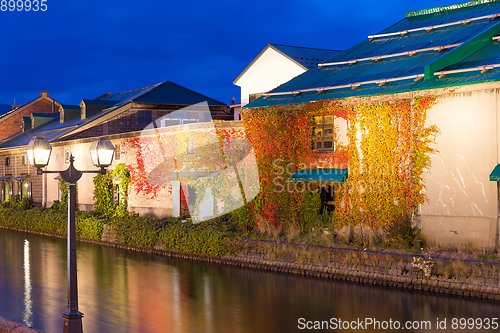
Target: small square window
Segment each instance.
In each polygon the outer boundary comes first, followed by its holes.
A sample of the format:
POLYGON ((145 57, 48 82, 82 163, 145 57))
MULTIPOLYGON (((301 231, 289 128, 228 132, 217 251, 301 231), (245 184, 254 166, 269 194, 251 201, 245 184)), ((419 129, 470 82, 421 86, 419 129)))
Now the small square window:
POLYGON ((314 124, 317 125, 322 125, 323 123, 323 117, 321 116, 315 116, 314 119, 314 124))
POLYGON ((142 110, 137 112, 137 122, 140 123, 151 123, 152 121, 152 111, 150 110, 142 110))
POLYGON ((119 160, 120 158, 120 144, 118 144, 120 143, 116 144, 115 149, 115 157, 114 155, 115 160, 119 160))
POLYGON ((330 152, 334 150, 334 120, 333 116, 330 115, 326 116, 314 116, 313 141, 312 146, 314 150, 322 152, 330 152))
POLYGON ((333 137, 333 128, 325 128, 323 134, 324 137, 333 137))

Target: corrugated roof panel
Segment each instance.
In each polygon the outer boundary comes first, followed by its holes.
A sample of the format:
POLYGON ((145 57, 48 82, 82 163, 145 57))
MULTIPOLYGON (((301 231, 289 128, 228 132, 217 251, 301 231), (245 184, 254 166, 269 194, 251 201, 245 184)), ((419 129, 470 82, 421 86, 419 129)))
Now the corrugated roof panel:
POLYGON ((408 30, 418 28, 455 22, 468 19, 500 13, 500 5, 497 1, 493 3, 490 3, 462 8, 453 10, 449 10, 438 13, 405 18, 393 25, 383 30, 377 34, 382 34, 408 30))
POLYGON ((35 136, 41 136, 46 138, 49 142, 59 137, 63 134, 68 132, 73 129, 83 124, 89 120, 87 119, 83 120, 79 118, 71 120, 65 123, 60 123, 58 119, 54 117, 54 119, 47 122, 33 129, 26 132, 21 133, 5 141, 0 145, 0 149, 6 148, 10 148, 22 146, 26 146, 35 136))
POLYGON ((388 94, 411 90, 415 85, 415 81, 410 79, 405 81, 391 82, 380 86, 376 84, 363 85, 355 89, 347 88, 329 90, 319 93, 314 91, 312 92, 306 92, 295 95, 275 95, 264 98, 262 97, 250 103, 252 108, 280 105, 297 104, 328 99, 336 99, 352 97, 366 96, 388 94))
POLYGON ((398 58, 389 58, 378 61, 371 61, 361 62, 351 65, 345 65, 329 66, 311 70, 273 90, 273 92, 286 92, 295 91, 303 89, 327 87, 340 85, 351 84, 366 81, 387 79, 420 74, 424 74, 424 66, 438 56, 444 54, 436 51, 431 51, 414 54, 412 57, 406 56, 398 58))
POLYGON ((417 90, 428 89, 433 89, 443 87, 455 86, 471 84, 475 84, 485 82, 497 81, 500 80, 500 68, 496 68, 491 70, 481 73, 481 71, 476 71, 448 74, 440 78, 437 76, 427 81, 421 80, 413 89, 417 90))
MULTIPOLYGON (((494 64, 500 64, 500 42, 491 40, 492 28, 498 26, 499 19, 488 19, 431 30, 406 34, 365 40, 332 59, 337 62, 383 55, 398 54, 407 51, 464 43, 464 44, 440 52, 436 50, 417 53, 411 56, 405 55, 375 61, 371 60, 362 61, 349 65, 345 64, 328 66, 310 70, 275 89, 270 93, 291 92, 326 87, 335 88, 319 93, 315 91, 261 98, 248 104, 248 108, 279 104, 302 103, 315 100, 397 93, 413 90, 428 89, 500 80, 500 69, 493 69, 481 74, 481 70, 452 74, 448 74, 441 78, 434 76, 427 80, 418 80, 414 82, 413 77, 424 74, 427 65, 433 64, 439 59, 440 63, 433 68, 429 67, 427 71, 432 70, 443 71, 472 68, 494 64), (442 59, 456 62, 446 68, 440 68, 439 64, 447 65, 442 59), (357 89, 342 88, 344 85, 361 84, 357 89), (380 81, 395 79, 379 86, 380 81), (443 58, 450 50, 456 50, 447 57, 443 58), (465 56, 463 60, 455 60, 465 56), (475 45, 480 48, 474 50, 475 45), (402 82, 399 78, 405 78, 402 82)), ((430 22, 455 22, 459 19, 500 12, 500 1, 495 3, 469 7, 433 14, 411 17, 398 23, 400 27, 411 21, 413 26, 425 26, 430 22)))
POLYGON ((363 85, 355 89, 346 88, 326 91, 320 93, 314 92, 308 92, 295 95, 276 95, 265 98, 259 98, 251 103, 251 107, 264 107, 277 105, 296 104, 327 99, 341 99, 351 97, 359 97, 399 93, 409 91, 431 89, 446 87, 480 83, 500 80, 500 68, 496 68, 482 73, 478 71, 450 74, 446 75, 440 79, 438 76, 426 81, 422 80, 415 82, 411 79, 402 81, 390 82, 381 86, 374 84, 363 85))
POLYGON ((472 68, 497 64, 500 64, 500 42, 496 41, 491 44, 479 49, 459 62, 443 69, 444 71, 453 70, 459 69, 472 68))
POLYGON ((368 39, 343 52, 334 58, 334 62, 348 61, 352 60, 412 51, 427 48, 450 45, 464 42, 468 38, 477 34, 496 22, 486 21, 469 23, 464 26, 454 26, 440 29, 436 29, 428 32, 423 31, 406 35, 380 38, 376 38, 370 41, 368 39))
POLYGON ((312 48, 291 46, 278 44, 269 44, 296 61, 308 68, 316 67, 318 63, 324 62, 339 53, 340 51, 336 50, 332 50, 312 48))
POLYGON ((129 91, 112 94, 109 95, 100 99, 100 100, 121 102, 130 99, 146 92, 161 84, 161 83, 154 85, 137 89, 129 91))
POLYGON ((191 105, 207 101, 206 102, 210 105, 216 105, 223 106, 225 104, 218 101, 169 81, 166 81, 159 86, 135 98, 134 101, 146 103, 171 104, 176 105, 191 105))
POLYGON ((287 82, 272 91, 275 92, 285 92, 303 89, 307 86, 309 88, 316 88, 335 85, 339 84, 347 78, 362 73, 367 68, 373 64, 373 62, 365 62, 353 65, 349 65, 331 66, 319 68, 314 68, 304 73, 298 77, 287 82))

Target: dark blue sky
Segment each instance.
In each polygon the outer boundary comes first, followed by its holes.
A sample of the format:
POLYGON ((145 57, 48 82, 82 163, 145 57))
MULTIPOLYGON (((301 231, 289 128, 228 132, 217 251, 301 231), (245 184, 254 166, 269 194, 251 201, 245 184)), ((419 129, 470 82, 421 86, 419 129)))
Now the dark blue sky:
POLYGON ((169 80, 228 104, 233 96, 239 102, 240 90, 231 83, 268 43, 343 50, 404 18, 406 11, 449 5, 461 2, 456 0, 412 0, 306 1, 291 0, 285 1, 189 1, 151 0, 145 1, 119 0, 46 0, 47 11, 0 11, 0 104, 23 104, 39 96, 40 90, 48 90, 53 98, 64 104, 78 104, 83 98, 93 99, 107 92, 114 93, 137 88, 169 80))

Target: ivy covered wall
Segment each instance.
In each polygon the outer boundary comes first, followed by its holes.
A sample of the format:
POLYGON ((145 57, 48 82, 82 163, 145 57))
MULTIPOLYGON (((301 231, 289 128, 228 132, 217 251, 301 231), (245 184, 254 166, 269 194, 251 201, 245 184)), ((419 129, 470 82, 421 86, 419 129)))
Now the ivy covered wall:
POLYGON ((298 106, 282 106, 244 110, 242 116, 247 136, 255 149, 259 170, 261 191, 250 207, 256 223, 268 223, 279 229, 285 224, 294 225, 300 229, 301 204, 308 201, 303 198, 318 190, 319 183, 291 183, 291 174, 300 169, 331 168, 349 168, 349 176, 346 182, 329 184, 334 192, 335 202, 334 222, 341 225, 363 223, 375 227, 386 227, 401 217, 411 220, 416 207, 427 199, 422 191, 425 185, 422 180, 422 174, 430 165, 429 154, 433 152, 433 143, 439 130, 435 125, 425 127, 426 113, 435 101, 434 97, 378 103, 359 103, 332 101, 320 101, 298 106), (347 122, 348 143, 341 144, 338 139, 339 135, 337 127, 334 139, 335 151, 321 154, 312 149, 313 117, 318 115, 332 115, 347 122))
POLYGON ((245 133, 241 124, 232 122, 198 123, 180 126, 162 128, 145 132, 139 137, 130 138, 123 141, 121 147, 122 159, 130 171, 130 194, 129 207, 139 213, 141 208, 154 210, 158 214, 169 217, 172 213, 172 181, 181 180, 181 215, 189 214, 193 217, 200 215, 200 204, 205 194, 206 189, 210 189, 214 202, 214 216, 222 215, 245 204, 245 200, 252 200, 258 192, 259 186, 257 167, 251 168, 255 160, 251 146, 245 139, 245 133), (201 176, 195 174, 201 172, 206 174, 201 176))

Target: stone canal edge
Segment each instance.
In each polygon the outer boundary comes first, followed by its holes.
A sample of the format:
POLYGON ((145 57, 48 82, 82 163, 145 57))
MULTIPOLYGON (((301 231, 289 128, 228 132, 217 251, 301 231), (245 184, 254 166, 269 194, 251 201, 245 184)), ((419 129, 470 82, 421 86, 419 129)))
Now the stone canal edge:
POLYGON ((10 320, 6 318, 0 317, 0 333, 43 333, 43 331, 37 330, 29 327, 24 324, 18 323, 10 320))
MULTIPOLYGON (((163 250, 163 244, 156 244, 154 248, 145 248, 112 242, 91 240, 78 237, 76 241, 156 254, 177 258, 248 268, 281 273, 344 281, 363 284, 389 287, 412 291, 418 291, 495 300, 500 301, 500 262, 458 258, 429 256, 422 254, 410 254, 326 246, 278 242, 265 240, 244 240, 242 250, 236 255, 225 255, 220 257, 196 255, 167 250, 163 250), (475 276, 466 278, 448 278, 438 275, 426 275, 425 268, 426 263, 435 264, 451 263, 463 267, 470 267, 480 273, 475 276), (290 258, 290 253, 294 253, 294 258, 290 258)), ((65 236, 13 227, 1 226, 1 228, 60 238, 66 238, 65 236)))

